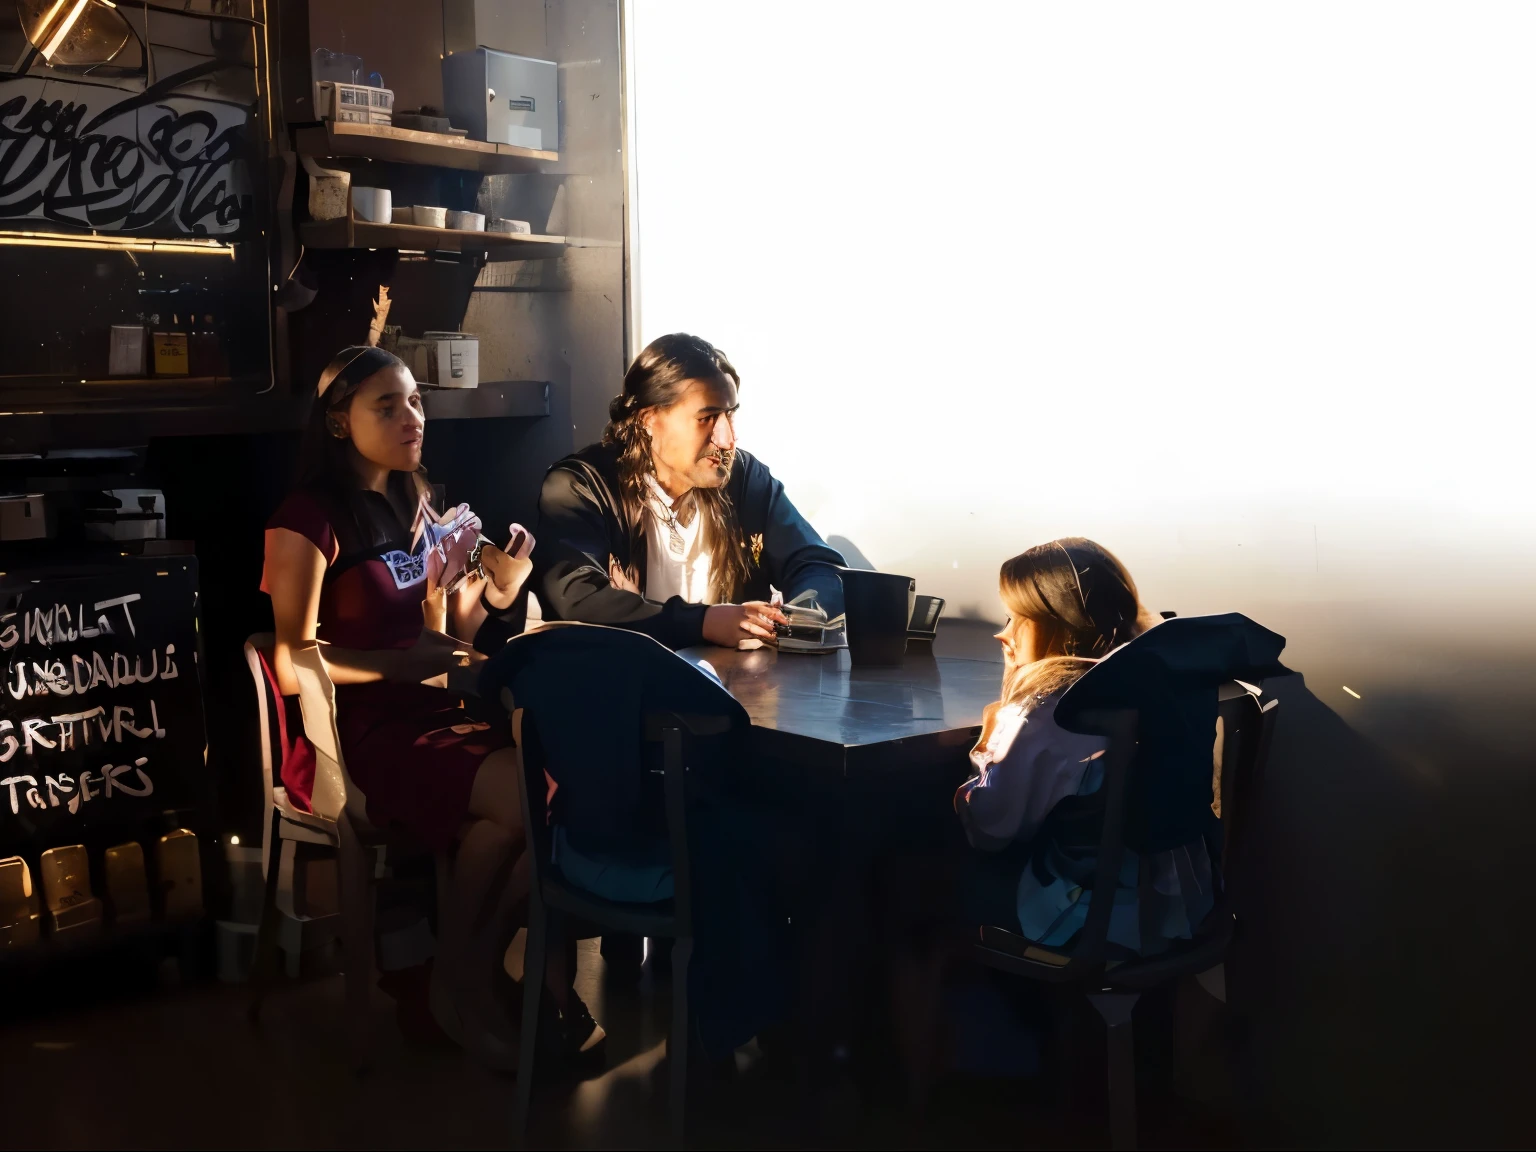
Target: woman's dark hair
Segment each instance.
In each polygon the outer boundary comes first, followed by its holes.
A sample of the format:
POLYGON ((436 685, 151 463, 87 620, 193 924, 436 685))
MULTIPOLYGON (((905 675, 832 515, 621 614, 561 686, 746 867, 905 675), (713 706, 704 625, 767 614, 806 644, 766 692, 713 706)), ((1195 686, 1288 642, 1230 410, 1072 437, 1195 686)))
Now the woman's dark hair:
MULTIPOLYGON (((622 393, 610 401, 608 423, 601 442, 620 449, 618 464, 621 508, 629 536, 630 576, 638 583, 644 568, 645 542, 644 517, 651 514, 647 506, 651 497, 647 476, 654 474, 650 437, 640 416, 648 408, 668 408, 677 403, 691 379, 740 385, 739 375, 724 353, 703 339, 683 332, 657 337, 636 358, 624 376, 622 393)), ((737 516, 725 487, 694 489, 689 495, 703 521, 706 541, 711 557, 711 577, 718 602, 734 602, 747 585, 748 571, 737 516)))
POLYGON ((376 347, 351 346, 338 353, 321 374, 304 429, 299 453, 297 487, 313 495, 331 515, 342 555, 383 547, 400 537, 402 529, 412 523, 421 494, 432 495, 424 468, 412 473, 393 471, 389 475, 387 497, 394 514, 394 523, 380 516, 377 501, 368 501, 359 482, 356 450, 333 417, 348 409, 357 390, 368 378, 385 369, 406 366, 397 356, 376 347))

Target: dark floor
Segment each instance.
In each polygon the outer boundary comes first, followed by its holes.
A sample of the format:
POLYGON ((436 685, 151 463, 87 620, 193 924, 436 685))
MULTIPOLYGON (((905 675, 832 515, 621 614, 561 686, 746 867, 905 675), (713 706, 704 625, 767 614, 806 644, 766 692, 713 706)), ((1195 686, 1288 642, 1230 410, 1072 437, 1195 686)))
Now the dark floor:
MULTIPOLYGON (((24 1010, 0 1028, 0 1060, 8 1081, 5 1147, 507 1147, 515 1081, 485 1072, 448 1045, 407 1045, 395 1024, 393 1001, 381 993, 373 998, 375 1061, 365 1076, 350 1072, 343 1057, 341 976, 323 972, 275 988, 257 1028, 246 1023, 244 987, 208 982, 180 987, 174 962, 167 960, 142 988, 110 993, 108 970, 87 1006, 24 1010)), ((831 1086, 814 1122, 807 1122, 794 1081, 749 1049, 738 1055, 739 1074, 694 1081, 690 1141, 698 1146, 944 1147, 1104 1146, 1108 1134, 1092 1102, 1075 1113, 1055 1106, 1043 1081, 946 1079, 924 1121, 909 1114, 894 1081, 861 1096, 849 1079, 831 1086)), ((541 1085, 531 1147, 645 1147, 669 1144, 665 1113, 667 988, 608 989, 596 940, 583 943, 578 988, 610 1032, 607 1071, 585 1082, 541 1085)), ((1148 1146, 1230 1146, 1236 1133, 1219 1109, 1179 1103, 1166 1092, 1143 1100, 1143 1143, 1148 1146)))

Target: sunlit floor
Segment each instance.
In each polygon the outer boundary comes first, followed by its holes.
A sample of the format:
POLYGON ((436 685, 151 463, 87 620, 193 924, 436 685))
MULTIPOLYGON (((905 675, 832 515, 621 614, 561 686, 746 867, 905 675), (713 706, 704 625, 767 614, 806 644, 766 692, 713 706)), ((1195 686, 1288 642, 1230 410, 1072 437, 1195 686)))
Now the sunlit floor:
MULTIPOLYGON (((480 1069, 450 1046, 408 1045, 395 1024, 393 1001, 380 992, 373 997, 375 1057, 370 1073, 356 1077, 344 1061, 341 1026, 343 980, 320 959, 316 974, 275 987, 258 1028, 246 1023, 244 987, 208 982, 180 988, 172 961, 162 964, 160 986, 98 997, 85 1007, 21 1012, 0 1028, 0 1054, 7 1085, 5 1147, 508 1147, 515 1081, 480 1069)), ((813 1122, 807 1120, 793 1077, 742 1053, 736 1077, 714 1075, 690 1088, 691 1141, 698 1146, 988 1147, 1102 1145, 1107 1137, 1101 1118, 1057 1109, 1038 1082, 947 1080, 937 1092, 928 1117, 920 1124, 905 1110, 898 1086, 867 1099, 846 1082, 831 1084, 813 1122)), ((608 990, 595 940, 582 945, 578 989, 610 1033, 607 1071, 582 1083, 541 1083, 530 1145, 549 1147, 666 1147, 665 987, 608 990)), ((1226 1146, 1235 1138, 1229 1123, 1208 1109, 1143 1101, 1143 1143, 1149 1146, 1226 1146)))

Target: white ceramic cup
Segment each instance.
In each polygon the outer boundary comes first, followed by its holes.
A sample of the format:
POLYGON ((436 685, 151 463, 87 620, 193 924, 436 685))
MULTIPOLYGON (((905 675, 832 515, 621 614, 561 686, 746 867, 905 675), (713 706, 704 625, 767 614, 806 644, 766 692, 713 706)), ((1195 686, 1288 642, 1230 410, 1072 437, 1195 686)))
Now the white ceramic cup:
POLYGON ((379 223, 390 223, 392 219, 392 195, 390 189, 353 186, 352 191, 353 205, 358 217, 370 222, 379 223))
POLYGON ((482 214, 468 211, 455 211, 451 210, 446 213, 447 227, 451 229, 481 232, 485 230, 486 217, 482 214))
POLYGON ((446 209, 442 207, 416 205, 412 207, 413 223, 418 226, 429 227, 441 229, 446 227, 446 209))

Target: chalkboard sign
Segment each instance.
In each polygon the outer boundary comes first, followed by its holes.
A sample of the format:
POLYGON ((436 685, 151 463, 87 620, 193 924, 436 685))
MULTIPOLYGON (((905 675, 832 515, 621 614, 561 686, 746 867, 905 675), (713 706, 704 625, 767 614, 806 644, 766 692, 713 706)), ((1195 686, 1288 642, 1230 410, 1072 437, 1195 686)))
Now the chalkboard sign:
POLYGON ((78 842, 96 831, 140 822, 172 808, 196 806, 204 792, 205 732, 198 663, 198 587, 194 557, 120 558, 107 563, 13 571, 0 575, 0 664, 5 670, 0 693, 0 855, 53 844, 78 842))

